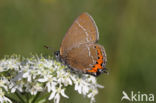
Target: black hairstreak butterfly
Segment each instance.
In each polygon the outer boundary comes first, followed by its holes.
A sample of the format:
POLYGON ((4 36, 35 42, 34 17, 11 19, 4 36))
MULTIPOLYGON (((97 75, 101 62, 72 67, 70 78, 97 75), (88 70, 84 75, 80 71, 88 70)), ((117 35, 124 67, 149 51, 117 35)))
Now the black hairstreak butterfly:
POLYGON ((98 29, 92 17, 87 13, 82 13, 74 22, 65 35, 63 39, 60 47, 60 51, 58 51, 54 53, 57 59, 63 63, 76 72, 77 70, 79 73, 83 73, 90 74, 96 76, 104 72, 107 73, 106 68, 105 68, 107 60, 106 55, 106 53, 103 46, 99 44, 97 44, 97 42, 99 39, 99 34, 98 29))

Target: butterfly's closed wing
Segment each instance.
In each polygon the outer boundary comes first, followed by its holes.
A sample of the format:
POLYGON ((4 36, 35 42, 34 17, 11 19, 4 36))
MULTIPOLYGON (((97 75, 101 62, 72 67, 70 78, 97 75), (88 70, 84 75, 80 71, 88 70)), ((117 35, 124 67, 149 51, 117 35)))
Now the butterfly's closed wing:
POLYGON ((91 42, 94 43, 99 39, 99 35, 98 30, 94 21, 92 17, 87 13, 84 13, 80 15, 74 22, 67 32, 61 44, 60 50, 60 54, 62 55, 74 47, 76 47, 82 44, 91 42))
POLYGON ((69 29, 64 38, 61 44, 60 51, 55 52, 55 54, 56 58, 64 64, 71 68, 72 70, 77 71, 84 73, 89 74, 96 76, 104 72, 107 72, 105 67, 106 63, 107 60, 105 51, 103 46, 100 45, 96 43, 98 41, 99 37, 99 35, 97 27, 92 17, 87 13, 83 13, 77 18, 69 29))

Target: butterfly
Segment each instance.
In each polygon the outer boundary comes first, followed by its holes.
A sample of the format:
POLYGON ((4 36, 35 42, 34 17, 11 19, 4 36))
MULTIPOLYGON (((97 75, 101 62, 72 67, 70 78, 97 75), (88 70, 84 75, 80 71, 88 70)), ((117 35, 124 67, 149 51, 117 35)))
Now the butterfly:
POLYGON ((95 76, 97 76, 101 74, 102 73, 107 73, 107 69, 105 68, 107 60, 106 54, 105 50, 103 46, 97 43, 97 42, 99 39, 99 34, 98 29, 92 17, 87 13, 82 13, 73 23, 65 35, 62 41, 60 48, 60 50, 55 52, 56 59, 60 61, 67 66, 77 73, 81 73, 88 74, 95 76))

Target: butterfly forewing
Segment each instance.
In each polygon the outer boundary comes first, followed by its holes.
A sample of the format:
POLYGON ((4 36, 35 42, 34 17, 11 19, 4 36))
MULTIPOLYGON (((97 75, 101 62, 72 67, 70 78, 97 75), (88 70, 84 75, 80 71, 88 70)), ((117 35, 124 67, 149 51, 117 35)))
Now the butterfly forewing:
POLYGON ((92 17, 87 13, 84 13, 80 15, 74 22, 67 32, 61 44, 60 50, 60 54, 63 55, 67 52, 73 48, 75 48, 82 44, 89 43, 94 43, 99 39, 99 35, 97 27, 92 17))

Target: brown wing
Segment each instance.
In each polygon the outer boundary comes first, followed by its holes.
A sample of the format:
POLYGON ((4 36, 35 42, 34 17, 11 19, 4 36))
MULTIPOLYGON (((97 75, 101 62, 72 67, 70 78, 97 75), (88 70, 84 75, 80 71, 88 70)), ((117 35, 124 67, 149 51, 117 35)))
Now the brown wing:
POLYGON ((99 38, 99 35, 97 27, 92 17, 87 13, 84 13, 80 15, 74 22, 67 32, 61 44, 60 50, 60 54, 62 55, 67 51, 74 47, 79 46, 81 44, 92 42, 96 42, 99 38))
POLYGON ((68 53, 67 52, 65 56, 64 54, 63 60, 65 60, 66 64, 73 69, 79 71, 86 73, 88 72, 86 71, 92 69, 92 68, 96 63, 98 59, 97 50, 95 47, 96 46, 98 46, 102 52, 104 54, 102 54, 106 61, 106 57, 104 49, 101 45, 97 44, 89 43, 90 44, 86 44, 80 45, 80 46, 76 48, 72 48, 68 53))

